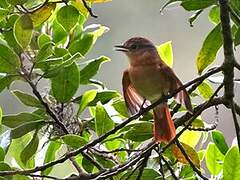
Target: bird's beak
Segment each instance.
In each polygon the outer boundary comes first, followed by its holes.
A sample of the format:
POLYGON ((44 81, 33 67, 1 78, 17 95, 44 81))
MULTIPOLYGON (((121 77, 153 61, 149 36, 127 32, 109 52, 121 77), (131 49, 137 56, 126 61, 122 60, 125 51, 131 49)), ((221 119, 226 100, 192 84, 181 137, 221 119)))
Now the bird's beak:
POLYGON ((123 45, 117 45, 113 47, 117 48, 114 50, 118 51, 127 52, 129 51, 128 48, 123 45))

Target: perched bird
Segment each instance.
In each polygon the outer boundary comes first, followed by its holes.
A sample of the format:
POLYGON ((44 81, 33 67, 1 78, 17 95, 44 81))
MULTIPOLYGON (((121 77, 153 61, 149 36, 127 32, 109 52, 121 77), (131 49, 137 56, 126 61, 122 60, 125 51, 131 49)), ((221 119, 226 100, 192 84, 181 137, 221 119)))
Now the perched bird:
MULTIPOLYGON (((140 37, 135 37, 128 40, 122 45, 115 46, 117 51, 123 51, 128 57, 130 66, 124 71, 122 80, 123 92, 124 97, 127 107, 131 114, 138 113, 144 102, 149 103, 153 103, 162 97, 162 96, 172 92, 183 85, 170 67, 161 59, 158 53, 156 48, 152 42, 144 38, 140 37)), ((170 141, 174 138, 176 134, 176 130, 172 119, 169 110, 167 102, 165 102, 160 104, 153 109, 154 125, 153 131, 154 137, 157 142, 164 142, 166 143, 170 141)), ((188 94, 185 89, 178 93, 175 97, 177 102, 185 106, 189 112, 192 112, 192 107, 190 99, 188 94)))

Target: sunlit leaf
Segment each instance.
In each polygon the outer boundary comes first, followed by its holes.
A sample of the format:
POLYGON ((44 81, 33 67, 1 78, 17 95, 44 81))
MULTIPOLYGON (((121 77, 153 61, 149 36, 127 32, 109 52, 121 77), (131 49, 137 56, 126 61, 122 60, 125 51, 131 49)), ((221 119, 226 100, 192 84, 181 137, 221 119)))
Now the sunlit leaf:
POLYGON ((88 90, 90 91, 86 91, 83 95, 80 102, 79 107, 78 114, 82 113, 83 110, 87 107, 90 102, 94 100, 97 94, 97 91, 95 90, 88 90))
POLYGON ((240 155, 239 150, 237 146, 233 146, 227 153, 224 160, 223 167, 223 179, 228 180, 228 179, 235 180, 239 179, 240 175, 240 155))
POLYGON ((56 3, 46 3, 44 6, 30 14, 30 18, 32 19, 33 25, 35 27, 39 26, 40 25, 46 21, 47 21, 50 16, 51 16, 53 12, 56 7, 56 3))
POLYGON ((223 165, 224 155, 220 152, 215 144, 211 143, 209 143, 207 149, 205 157, 206 161, 206 164, 208 169, 212 175, 216 175, 220 173, 223 167, 223 165))
POLYGON ((22 48, 26 48, 30 43, 32 38, 33 28, 33 24, 31 19, 27 14, 18 18, 14 25, 14 35, 16 39, 16 40, 22 48))
POLYGON ((24 92, 17 90, 15 90, 11 92, 24 104, 24 105, 32 107, 42 108, 43 106, 40 102, 39 100, 32 96, 24 92))
POLYGON ((112 129, 113 129, 114 125, 114 123, 107 113, 104 107, 100 104, 99 103, 96 107, 95 118, 95 126, 97 135, 99 136, 106 133, 107 132, 112 129))
POLYGON ((203 70, 211 64, 215 59, 218 51, 222 45, 222 41, 221 28, 220 24, 219 24, 210 32, 204 41, 201 49, 197 57, 197 61, 196 62, 199 75, 200 74, 201 74, 203 70))
POLYGON ((66 6, 64 6, 58 11, 57 15, 57 19, 60 24, 64 27, 67 32, 70 32, 73 27, 77 24, 79 16, 80 16, 78 11, 74 6, 70 5, 66 6))
POLYGON ((14 6, 17 5, 21 5, 27 2, 29 0, 7 0, 8 3, 14 6))
POLYGON ((38 38, 38 44, 39 48, 42 48, 46 43, 50 43, 51 41, 51 36, 50 36, 46 34, 41 34, 38 38))
POLYGON ((54 20, 52 24, 52 34, 53 42, 57 43, 58 44, 64 44, 67 39, 68 34, 65 30, 57 21, 58 20, 54 20))
POLYGON ((185 9, 189 11, 194 10, 204 9, 212 5, 216 4, 216 0, 199 0, 201 1, 197 0, 182 0, 181 6, 185 9))
MULTIPOLYGON (((49 146, 48 144, 48 148, 45 154, 44 163, 45 164, 50 162, 56 159, 56 154, 57 152, 60 148, 62 144, 56 141, 57 142, 53 141, 50 141, 49 146)), ((47 175, 52 171, 53 167, 54 166, 50 167, 43 171, 41 171, 41 175, 47 175)))
POLYGON ((227 144, 223 135, 220 131, 214 130, 216 131, 212 131, 212 138, 214 142, 217 147, 221 152, 221 153, 225 155, 227 153, 228 149, 229 149, 227 144))
POLYGON ((172 45, 171 41, 169 41, 167 42, 162 44, 158 46, 157 45, 157 50, 162 60, 170 67, 174 66, 173 65, 173 56, 172 45))
MULTIPOLYGON (((196 167, 200 169, 200 160, 198 155, 196 151, 190 146, 186 144, 182 143, 181 142, 183 149, 184 147, 184 149, 188 156, 196 167)), ((174 144, 173 146, 172 144, 172 151, 174 155, 178 160, 180 162, 184 164, 189 164, 189 163, 178 147, 178 146, 174 144)))
POLYGON ((202 135, 202 132, 198 131, 193 131, 188 130, 184 131, 182 135, 179 137, 179 141, 181 141, 181 142, 190 146, 193 148, 197 145, 202 135))
POLYGON ((199 88, 197 88, 202 97, 207 100, 208 99, 213 95, 214 91, 210 84, 206 81, 202 82, 198 87, 199 88))
POLYGON ((59 102, 66 102, 70 101, 78 89, 80 82, 80 72, 78 67, 76 63, 75 62, 68 66, 61 69, 58 75, 51 79, 51 84, 53 95, 59 102))

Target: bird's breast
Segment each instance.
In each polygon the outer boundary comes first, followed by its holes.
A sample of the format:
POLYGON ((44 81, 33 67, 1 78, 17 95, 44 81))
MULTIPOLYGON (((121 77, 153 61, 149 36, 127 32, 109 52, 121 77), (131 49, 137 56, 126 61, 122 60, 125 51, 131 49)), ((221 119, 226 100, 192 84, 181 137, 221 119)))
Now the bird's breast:
POLYGON ((130 65, 129 72, 130 79, 134 87, 141 96, 153 102, 159 99, 163 94, 167 94, 169 90, 170 84, 170 83, 166 77, 167 76, 162 73, 157 64, 155 64, 151 65, 135 66, 131 66, 130 65))

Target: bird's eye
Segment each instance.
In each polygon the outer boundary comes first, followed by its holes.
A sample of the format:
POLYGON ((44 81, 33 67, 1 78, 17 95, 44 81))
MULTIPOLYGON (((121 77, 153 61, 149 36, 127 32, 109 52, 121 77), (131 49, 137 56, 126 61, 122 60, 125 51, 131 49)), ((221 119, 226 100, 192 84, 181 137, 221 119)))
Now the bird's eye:
POLYGON ((134 50, 135 50, 139 47, 135 44, 133 44, 132 46, 131 44, 131 49, 134 50))

